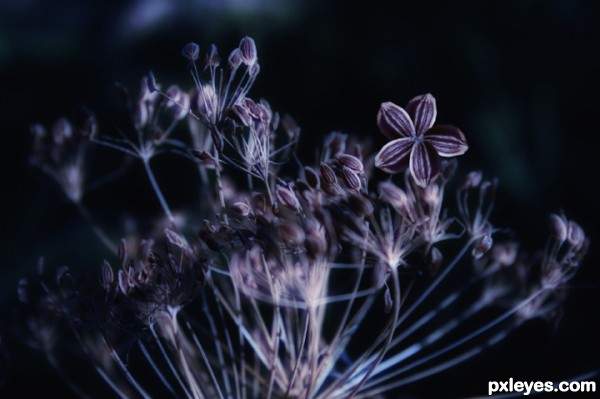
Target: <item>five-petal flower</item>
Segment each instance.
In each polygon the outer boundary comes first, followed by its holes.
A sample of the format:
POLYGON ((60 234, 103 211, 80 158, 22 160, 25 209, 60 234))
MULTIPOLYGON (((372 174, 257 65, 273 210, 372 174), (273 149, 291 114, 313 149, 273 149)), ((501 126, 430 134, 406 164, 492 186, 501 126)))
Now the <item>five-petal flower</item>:
POLYGON ((459 129, 451 125, 433 125, 436 119, 437 111, 435 99, 430 93, 413 98, 404 109, 390 102, 382 103, 377 116, 378 127, 382 133, 392 140, 381 149, 375 158, 375 166, 386 172, 394 174, 402 172, 408 168, 415 181, 419 186, 424 187, 440 172, 440 161, 439 156, 448 157, 460 155, 466 152, 468 148, 465 137, 459 129))

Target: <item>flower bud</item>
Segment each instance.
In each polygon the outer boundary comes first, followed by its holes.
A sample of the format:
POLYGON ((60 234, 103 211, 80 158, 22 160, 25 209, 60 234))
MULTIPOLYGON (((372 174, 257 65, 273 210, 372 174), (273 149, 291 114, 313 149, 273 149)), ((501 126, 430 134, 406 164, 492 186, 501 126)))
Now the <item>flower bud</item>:
POLYGON ((321 177, 324 183, 331 184, 337 183, 337 179, 333 170, 329 165, 325 163, 321 163, 320 167, 321 177))
POLYGON ((357 173, 347 166, 343 166, 341 172, 343 181, 349 189, 359 191, 361 188, 361 182, 360 178, 357 173))
POLYGON ((302 208, 296 196, 293 191, 287 188, 279 185, 276 189, 276 194, 278 202, 291 209, 297 212, 302 208))
POLYGON ((477 239, 474 243, 472 251, 472 255, 475 259, 479 259, 485 255, 492 247, 493 243, 493 240, 490 234, 487 234, 477 239))
POLYGON ((337 160, 344 166, 348 167, 353 171, 358 174, 362 174, 364 172, 364 168, 362 163, 359 158, 349 154, 341 154, 337 156, 337 160))
POLYGON ((560 243, 566 241, 568 236, 568 222, 564 216, 560 216, 556 214, 550 214, 550 224, 556 239, 560 243))
POLYGON ((194 62, 198 59, 199 55, 200 47, 196 43, 190 42, 184 46, 181 52, 182 56, 188 60, 192 62, 194 62))
POLYGON ((255 43, 253 39, 247 36, 241 40, 239 46, 241 59, 244 64, 248 66, 254 65, 257 61, 257 51, 255 43))
POLYGON ((114 275, 113 270, 111 266, 108 262, 109 261, 104 260, 101 267, 101 274, 100 278, 101 284, 104 289, 108 290, 112 284, 114 280, 114 275))

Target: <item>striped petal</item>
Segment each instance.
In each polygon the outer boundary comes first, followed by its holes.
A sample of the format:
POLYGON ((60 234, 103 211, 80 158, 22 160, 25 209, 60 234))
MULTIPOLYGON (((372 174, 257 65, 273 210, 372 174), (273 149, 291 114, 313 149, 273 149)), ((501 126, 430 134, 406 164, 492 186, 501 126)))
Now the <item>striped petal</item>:
POLYGON ((409 137, 415 135, 415 127, 407 112, 402 108, 390 102, 386 102, 381 104, 377 117, 377 123, 380 131, 390 139, 396 139, 400 137, 409 137))
POLYGON ((414 98, 406 105, 406 110, 414 123, 415 129, 417 134, 422 134, 432 127, 437 117, 437 107, 435 98, 430 94, 424 94, 414 98))
POLYGON ((464 134, 457 128, 451 125, 436 125, 426 132, 423 138, 429 145, 431 145, 440 156, 447 157, 455 156, 464 154, 469 149, 464 134))
POLYGON ((410 157, 410 172, 418 186, 424 187, 434 178, 437 176, 440 170, 440 160, 437 154, 433 148, 424 142, 421 142, 414 145, 410 157))
POLYGON ((392 141, 385 145, 375 157, 375 166, 380 169, 388 173, 393 174, 403 172, 408 166, 410 153, 413 147, 414 139, 411 137, 404 137, 392 141))

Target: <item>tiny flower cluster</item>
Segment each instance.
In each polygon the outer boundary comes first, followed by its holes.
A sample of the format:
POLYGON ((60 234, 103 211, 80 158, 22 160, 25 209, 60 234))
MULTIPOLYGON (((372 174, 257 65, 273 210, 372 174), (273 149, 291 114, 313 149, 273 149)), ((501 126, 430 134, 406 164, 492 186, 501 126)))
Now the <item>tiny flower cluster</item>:
POLYGON ((133 126, 119 138, 97 132, 92 118, 80 131, 62 119, 49 135, 36 126, 33 161, 60 183, 69 199, 83 207, 83 179, 68 177, 70 169, 85 170, 85 155, 93 142, 141 160, 165 216, 160 233, 142 239, 127 237, 117 245, 95 225, 96 232, 114 255, 101 263, 95 281, 80 278, 63 266, 52 278, 41 272, 38 284, 22 279, 18 291, 32 345, 39 348, 75 392, 84 397, 89 389, 68 376, 58 350, 68 341, 79 349, 101 381, 118 397, 257 398, 374 398, 464 362, 502 339, 528 319, 552 316, 561 304, 566 287, 584 257, 589 242, 580 226, 563 215, 551 215, 551 242, 541 256, 527 256, 491 222, 497 181, 484 179, 481 172, 470 172, 456 188, 456 210, 446 200, 458 162, 440 159, 464 154, 468 148, 464 133, 451 125, 436 125, 436 99, 430 94, 416 96, 404 109, 388 101, 382 104, 376 119, 380 132, 392 140, 375 153, 366 142, 337 131, 326 136, 314 161, 304 163, 296 152, 300 129, 290 116, 280 117, 265 100, 254 100, 247 96, 260 70, 254 40, 245 36, 223 66, 215 45, 209 48, 202 63, 200 47, 192 43, 182 49, 195 86, 187 92, 174 85, 163 91, 152 73, 142 80, 141 94, 134 101, 126 94, 133 126), (150 166, 150 159, 163 151, 194 159, 210 212, 176 219, 150 166), (174 127, 186 121, 188 136, 174 127))

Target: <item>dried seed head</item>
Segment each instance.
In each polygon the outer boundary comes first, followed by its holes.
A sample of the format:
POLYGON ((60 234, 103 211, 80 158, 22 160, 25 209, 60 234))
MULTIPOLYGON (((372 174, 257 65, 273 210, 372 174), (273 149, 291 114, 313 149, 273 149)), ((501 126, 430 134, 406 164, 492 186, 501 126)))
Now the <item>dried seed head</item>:
POLYGON ((167 227, 164 231, 166 237, 169 242, 174 245, 180 248, 184 248, 186 246, 185 242, 181 236, 172 230, 168 228, 167 227))
POLYGON ((235 48, 230 54, 229 59, 228 57, 228 62, 230 69, 234 70, 238 69, 242 62, 241 52, 239 48, 235 48))
POLYGON ((277 186, 276 190, 276 194, 278 202, 291 209, 297 212, 302 208, 296 196, 293 191, 285 187, 281 186, 277 186))
POLYGON ((341 172, 343 181, 349 189, 359 191, 361 188, 361 180, 357 173, 352 169, 346 166, 342 166, 341 172))
POLYGON ((493 240, 490 234, 487 234, 477 239, 474 243, 472 251, 472 255, 475 259, 479 259, 485 255, 493 246, 493 240))
POLYGON ((221 61, 221 59, 218 53, 217 48, 214 44, 212 44, 206 56, 206 66, 209 67, 215 68, 219 66, 221 61))
POLYGON ((113 270, 111 266, 108 262, 109 261, 104 260, 101 266, 101 271, 100 280, 102 287, 106 290, 108 290, 112 284, 114 280, 114 275, 113 270))
POLYGON ((190 42, 184 46, 181 52, 182 56, 188 60, 192 62, 194 62, 198 59, 199 55, 200 47, 196 43, 190 42))
POLYGON ((307 182, 310 187, 314 189, 318 189, 320 185, 320 181, 319 176, 315 170, 311 167, 308 166, 304 167, 304 174, 307 182))
POLYGON ((327 163, 321 163, 320 166, 321 177, 324 183, 331 184, 337 183, 337 179, 333 170, 327 163))
POLYGON ((568 228, 568 236, 567 241, 574 247, 572 248, 578 249, 582 247, 585 241, 585 234, 582 228, 576 223, 572 221, 569 221, 568 228))
POLYGON ((345 195, 345 191, 344 190, 337 182, 329 184, 329 183, 322 184, 322 191, 329 195, 333 197, 345 195))
POLYGON ((480 171, 471 171, 465 178, 462 184, 461 183, 460 189, 463 190, 474 188, 480 185, 480 184, 482 180, 482 172, 480 171))
POLYGON ((241 40, 239 45, 240 53, 241 58, 243 63, 248 66, 252 66, 256 64, 257 60, 257 52, 255 43, 253 39, 247 36, 241 40))
POLYGON ((561 243, 567 240, 568 234, 568 222, 564 216, 555 214, 550 214, 550 221, 551 227, 558 242, 561 243))
POLYGON ((358 157, 348 154, 341 154, 337 156, 337 159, 340 163, 342 165, 349 168, 357 174, 361 174, 365 171, 362 162, 358 157))
POLYGON ((243 217, 250 217, 253 215, 252 208, 245 202, 240 201, 232 204, 232 210, 237 214, 243 217))

